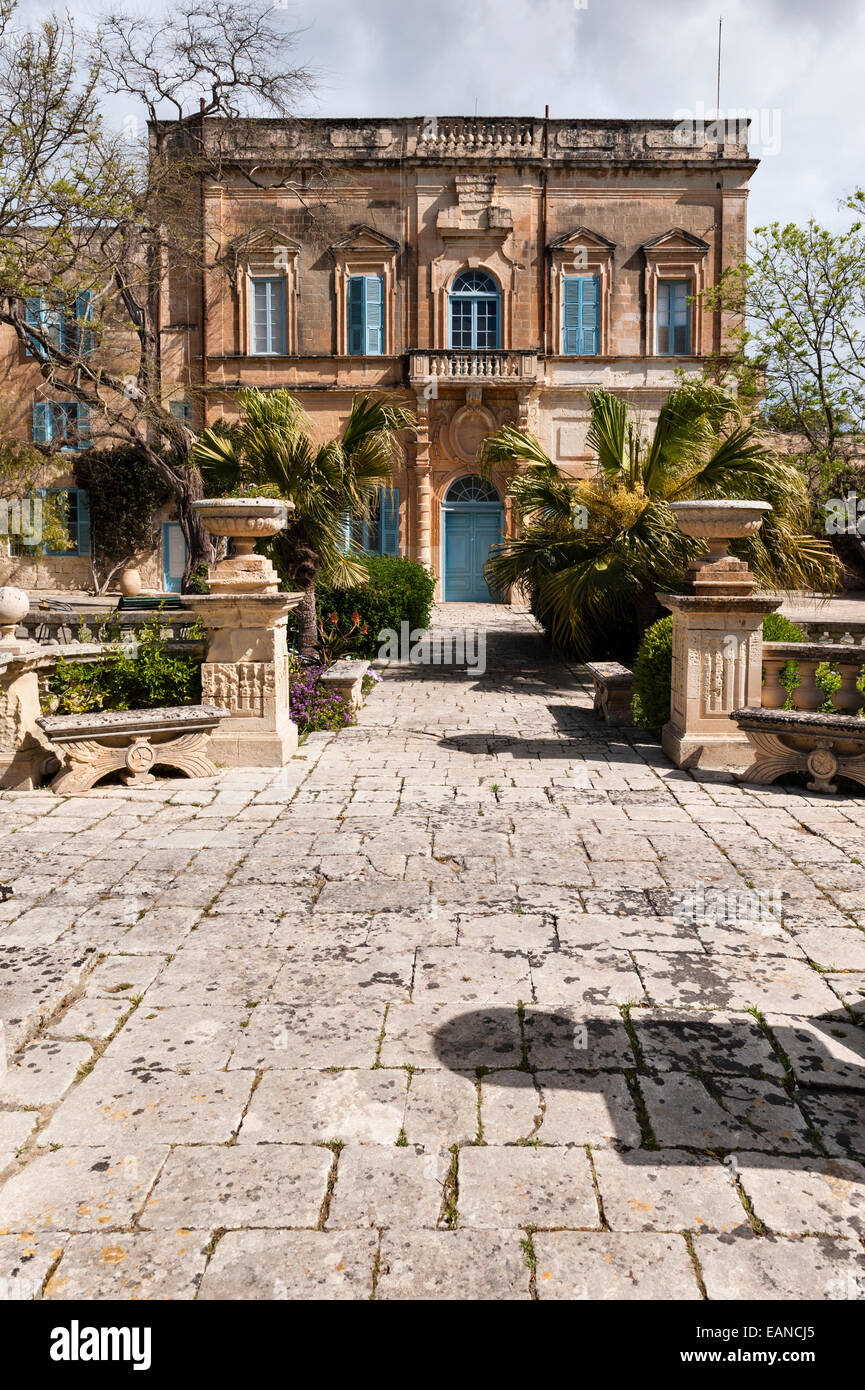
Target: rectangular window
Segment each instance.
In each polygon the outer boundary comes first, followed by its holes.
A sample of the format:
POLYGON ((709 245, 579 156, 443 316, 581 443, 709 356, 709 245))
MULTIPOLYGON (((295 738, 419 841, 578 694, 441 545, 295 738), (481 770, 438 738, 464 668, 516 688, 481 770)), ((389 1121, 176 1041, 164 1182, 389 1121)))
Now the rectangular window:
POLYGON ((584 276, 564 276, 563 281, 562 318, 562 353, 568 355, 596 355, 599 350, 599 335, 598 331, 599 315, 600 281, 598 277, 584 276))
POLYGON ((53 548, 46 544, 28 547, 22 544, 18 538, 13 538, 10 544, 10 553, 18 557, 39 555, 54 556, 86 556, 90 554, 90 508, 88 495, 83 489, 70 488, 66 489, 37 489, 35 495, 43 499, 59 514, 67 539, 67 543, 60 548, 53 548))
POLYGON ((188 428, 192 428, 192 408, 189 402, 176 400, 169 403, 170 414, 188 428))
MULTIPOLYGON (((87 290, 79 293, 67 303, 60 299, 49 301, 43 298, 27 298, 25 305, 25 321, 37 328, 61 351, 78 352, 83 356, 89 356, 94 350, 94 331, 85 327, 93 319, 92 291, 87 290)), ((32 340, 25 350, 28 356, 43 356, 44 352, 39 344, 32 340)))
POLYGON ((285 337, 286 322, 285 282, 282 277, 268 278, 255 278, 251 280, 251 314, 252 318, 251 349, 253 355, 285 355, 285 337))
POLYGON ((370 509, 370 517, 350 530, 346 539, 346 550, 350 549, 348 541, 353 540, 355 546, 373 555, 399 555, 399 489, 379 487, 370 509))
POLYGON ((382 355, 384 351, 384 277, 379 275, 358 275, 348 277, 347 294, 347 345, 349 355, 382 355))
POLYGON ((688 301, 691 294, 691 281, 659 280, 657 292, 657 354, 662 355, 677 355, 690 353, 690 307, 688 301))
POLYGON ((91 447, 90 413, 89 407, 76 401, 36 401, 33 407, 33 442, 37 444, 58 444, 62 450, 72 450, 87 449, 91 447))

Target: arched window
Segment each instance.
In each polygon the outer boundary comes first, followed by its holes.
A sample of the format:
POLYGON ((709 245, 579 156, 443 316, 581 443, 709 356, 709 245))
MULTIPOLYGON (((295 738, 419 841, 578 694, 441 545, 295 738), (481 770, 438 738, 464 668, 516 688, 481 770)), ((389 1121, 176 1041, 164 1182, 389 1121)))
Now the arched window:
POLYGON ((446 497, 446 503, 488 503, 501 504, 501 499, 495 487, 490 481, 475 474, 462 476, 453 482, 448 490, 446 497))
POLYGON ((466 270, 457 275, 451 287, 449 298, 449 346, 453 349, 494 349, 500 347, 501 297, 497 284, 491 275, 479 270, 466 270))

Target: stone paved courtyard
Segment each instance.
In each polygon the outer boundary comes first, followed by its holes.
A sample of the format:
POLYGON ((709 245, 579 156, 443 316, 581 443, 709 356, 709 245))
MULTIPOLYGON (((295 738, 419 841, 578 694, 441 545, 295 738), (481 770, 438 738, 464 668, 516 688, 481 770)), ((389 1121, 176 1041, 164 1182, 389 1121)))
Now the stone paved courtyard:
POLYGON ((231 773, 212 781, 167 780, 142 793, 110 786, 76 797, 4 792, 0 798, 0 879, 16 889, 0 909, 0 1018, 4 1019, 9 1071, 0 1086, 0 1297, 92 1298, 695 1299, 865 1297, 865 803, 675 771, 650 739, 599 724, 579 674, 551 661, 531 620, 520 610, 451 606, 436 613, 439 624, 488 626, 487 671, 391 666, 351 730, 311 737, 282 772, 231 773), (699 889, 727 893, 736 911, 709 910, 699 889))

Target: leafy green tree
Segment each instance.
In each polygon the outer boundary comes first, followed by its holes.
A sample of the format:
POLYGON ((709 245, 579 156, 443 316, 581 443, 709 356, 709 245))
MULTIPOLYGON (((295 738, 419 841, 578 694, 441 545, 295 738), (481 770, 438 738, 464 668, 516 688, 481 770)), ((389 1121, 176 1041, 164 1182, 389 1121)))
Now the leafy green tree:
POLYGON ((760 401, 761 415, 771 429, 800 437, 793 445, 817 495, 844 485, 851 461, 861 457, 865 423, 865 193, 859 191, 845 203, 852 219, 846 228, 836 233, 811 220, 805 225, 774 223, 754 230, 747 260, 725 270, 718 285, 703 292, 708 307, 735 315, 741 326, 731 334, 732 354, 730 365, 745 395, 760 401))
POLYGON ((172 492, 189 552, 186 583, 201 563, 214 559, 214 547, 192 503, 203 495, 200 475, 187 459, 195 434, 172 414, 163 381, 160 312, 167 264, 186 266, 191 276, 230 274, 219 248, 206 243, 201 216, 201 181, 236 177, 256 186, 256 174, 237 141, 238 122, 250 115, 290 117, 311 76, 285 59, 296 36, 286 31, 271 0, 178 0, 166 11, 135 15, 118 8, 103 15, 94 33, 78 33, 72 19, 53 16, 28 27, 17 20, 17 0, 0 0, 0 323, 11 327, 34 361, 49 392, 87 407, 93 436, 138 447, 172 492), (121 130, 113 129, 99 107, 105 96, 125 98, 129 108, 121 130))
POLYGON ((760 499, 773 507, 756 536, 732 543, 731 552, 748 561, 762 587, 833 588, 838 566, 827 544, 806 532, 807 498, 803 478, 794 466, 774 456, 762 443, 756 423, 743 415, 737 401, 715 385, 704 381, 681 386, 669 395, 650 437, 643 433, 625 401, 602 389, 592 394, 588 442, 597 459, 595 475, 587 480, 571 480, 553 463, 533 437, 507 425, 485 443, 485 465, 522 466, 509 485, 522 526, 519 536, 504 541, 491 555, 486 573, 493 588, 517 586, 527 593, 535 613, 557 644, 572 649, 580 658, 633 654, 641 633, 658 614, 656 590, 681 590, 686 569, 705 552, 705 544, 682 534, 668 503, 701 498, 760 499))
POLYGON ((223 491, 247 487, 269 487, 294 504, 287 528, 274 541, 275 552, 287 577, 305 593, 299 616, 299 638, 303 654, 315 652, 319 640, 315 583, 317 577, 335 588, 348 588, 366 582, 369 573, 349 543, 352 525, 368 517, 374 493, 380 486, 391 487, 393 467, 399 456, 399 433, 414 426, 412 412, 367 395, 355 398, 340 437, 323 443, 316 442, 309 421, 297 400, 284 390, 263 393, 252 388, 238 392, 241 419, 227 428, 204 430, 191 455, 207 480, 223 491))

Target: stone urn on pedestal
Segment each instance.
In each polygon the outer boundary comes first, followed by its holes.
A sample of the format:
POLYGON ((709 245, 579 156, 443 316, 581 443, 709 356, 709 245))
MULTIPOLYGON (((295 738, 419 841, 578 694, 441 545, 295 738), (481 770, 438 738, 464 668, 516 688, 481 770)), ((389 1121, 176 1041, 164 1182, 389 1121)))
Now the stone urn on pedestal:
POLYGON ((231 719, 223 721, 210 743, 214 762, 227 766, 283 766, 297 747, 297 730, 289 715, 289 680, 286 629, 288 612, 301 603, 303 594, 279 591, 277 573, 268 558, 255 552, 256 540, 274 537, 285 525, 293 503, 269 498, 210 498, 193 503, 210 535, 232 539, 234 553, 209 568, 207 595, 184 595, 184 603, 201 619, 207 631, 207 656, 202 668, 202 700, 231 710, 231 719))
POLYGON ((728 554, 729 541, 754 534, 771 508, 767 502, 740 500, 708 500, 671 503, 678 525, 685 534, 708 542, 708 554, 687 573, 687 592, 680 594, 658 593, 658 600, 673 613, 673 660, 670 721, 662 729, 662 746, 676 766, 722 768, 746 766, 752 760, 748 738, 731 724, 729 716, 734 709, 761 704, 763 616, 779 607, 782 599, 754 592, 755 580, 746 563, 728 554))

